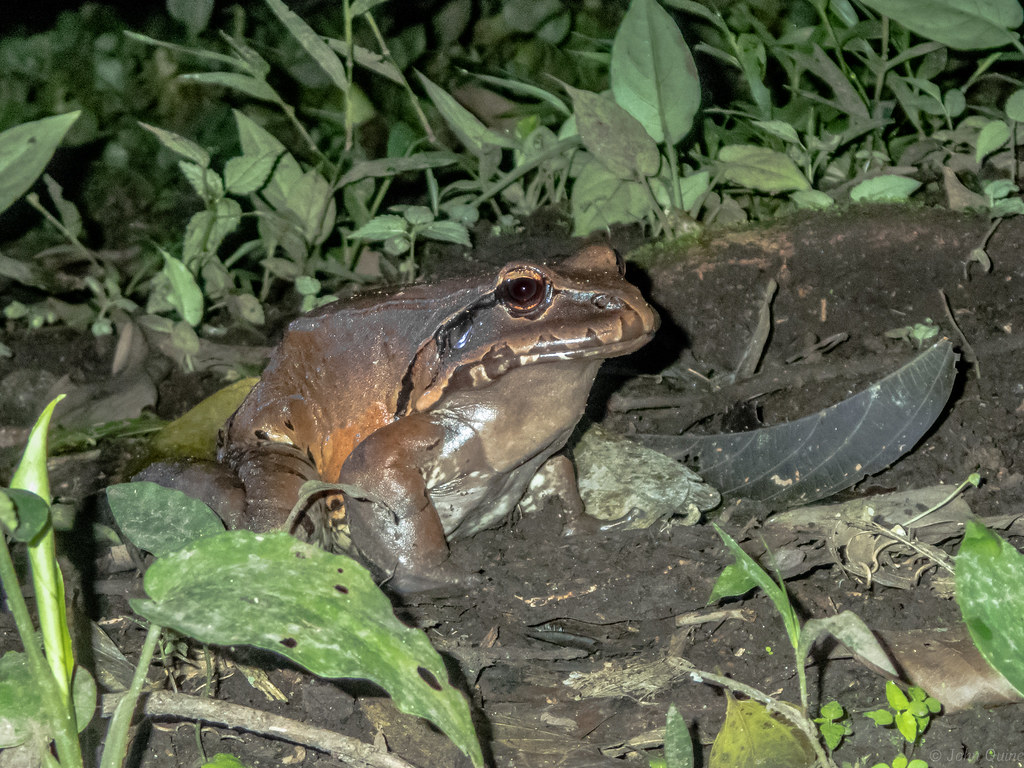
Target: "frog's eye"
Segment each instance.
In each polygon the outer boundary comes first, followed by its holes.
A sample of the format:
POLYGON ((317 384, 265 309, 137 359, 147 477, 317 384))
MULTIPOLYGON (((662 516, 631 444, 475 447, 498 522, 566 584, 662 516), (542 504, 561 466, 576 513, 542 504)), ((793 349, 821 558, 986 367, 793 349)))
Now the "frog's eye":
POLYGON ((540 274, 530 270, 518 270, 508 274, 498 286, 497 295, 499 301, 514 315, 521 315, 534 311, 548 300, 550 289, 549 284, 540 274))

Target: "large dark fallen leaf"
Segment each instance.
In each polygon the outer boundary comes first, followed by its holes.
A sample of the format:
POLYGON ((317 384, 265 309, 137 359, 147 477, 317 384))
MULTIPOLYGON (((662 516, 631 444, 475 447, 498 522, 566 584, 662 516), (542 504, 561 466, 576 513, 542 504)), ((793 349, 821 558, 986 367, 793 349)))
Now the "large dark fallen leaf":
POLYGON ((783 506, 804 504, 832 495, 881 470, 912 448, 935 422, 947 402, 956 374, 956 355, 949 340, 944 339, 895 372, 861 392, 818 413, 796 421, 747 432, 720 435, 636 436, 642 442, 673 457, 695 462, 700 475, 725 495, 740 496, 783 506))

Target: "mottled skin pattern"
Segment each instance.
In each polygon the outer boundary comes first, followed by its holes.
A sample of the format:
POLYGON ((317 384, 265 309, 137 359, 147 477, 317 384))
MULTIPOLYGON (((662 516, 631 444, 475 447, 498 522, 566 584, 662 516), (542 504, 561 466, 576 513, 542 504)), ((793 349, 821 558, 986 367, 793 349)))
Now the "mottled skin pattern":
POLYGON ((302 483, 312 479, 346 484, 346 492, 322 495, 306 512, 318 536, 333 523, 322 518, 346 515, 352 540, 362 555, 399 589, 422 589, 466 579, 448 559, 447 540, 499 524, 523 497, 534 476, 545 466, 544 478, 561 476, 576 496, 567 506, 582 509, 567 460, 544 466, 562 448, 582 414, 594 378, 603 359, 628 353, 647 343, 659 322, 638 291, 622 278, 622 264, 608 246, 591 245, 555 265, 514 262, 489 276, 410 287, 328 305, 293 322, 260 380, 223 430, 218 458, 237 474, 245 488, 246 510, 234 524, 262 531, 282 526, 297 500, 302 483))

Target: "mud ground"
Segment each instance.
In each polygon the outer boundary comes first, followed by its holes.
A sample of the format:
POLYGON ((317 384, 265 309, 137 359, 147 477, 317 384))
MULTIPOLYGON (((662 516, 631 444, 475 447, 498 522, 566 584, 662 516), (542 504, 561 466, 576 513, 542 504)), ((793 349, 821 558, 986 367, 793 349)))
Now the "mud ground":
MULTIPOLYGON (((789 421, 845 399, 912 359, 919 350, 885 332, 932 319, 961 353, 958 378, 947 410, 921 442, 891 468, 840 494, 840 500, 942 484, 952 487, 977 470, 985 481, 965 499, 979 518, 1024 512, 1024 221, 1004 220, 988 244, 992 272, 967 262, 970 251, 982 243, 990 221, 939 210, 868 207, 790 219, 768 227, 721 232, 641 258, 630 274, 655 302, 665 321, 656 341, 629 359, 607 365, 595 390, 592 415, 620 432, 722 429, 739 398, 765 426, 789 421), (769 279, 778 280, 771 332, 758 373, 741 389, 719 386, 749 345, 769 279), (846 338, 827 354, 814 351, 816 341, 842 333, 846 338), (639 408, 652 397, 666 407, 639 408)), ((497 766, 645 766, 661 745, 667 707, 675 703, 700 747, 697 765, 706 765, 710 743, 724 720, 725 698, 720 689, 665 670, 664 659, 678 657, 786 700, 798 701, 794 661, 780 620, 764 595, 753 594, 722 606, 706 606, 715 578, 731 560, 708 522, 713 519, 756 554, 773 509, 733 497, 693 527, 659 523, 643 531, 613 531, 565 539, 557 515, 518 519, 453 546, 453 557, 486 577, 478 592, 398 601, 399 616, 425 629, 471 697, 486 751, 497 766), (583 679, 596 684, 583 692, 569 683, 583 679), (732 612, 700 618, 722 607, 732 612)), ((422 768, 469 765, 436 730, 395 710, 376 688, 353 681, 320 681, 269 656, 221 649, 217 652, 215 696, 371 741, 382 738, 396 755, 422 768), (288 701, 272 703, 238 672, 237 663, 262 665, 288 701)), ((81 512, 73 533, 63 538, 75 566, 69 581, 82 613, 99 622, 130 658, 142 641, 125 598, 139 588, 135 571, 111 573, 87 564, 103 559, 104 544, 83 544, 101 487, 122 478, 126 447, 109 445, 54 461, 54 494, 81 512)), ((789 578, 786 584, 804 619, 853 610, 874 630, 919 629, 940 634, 960 622, 957 604, 934 588, 935 570, 926 570, 914 587, 902 590, 857 578, 826 561, 789 578)), ((836 761, 869 766, 896 756, 898 739, 860 714, 885 705, 884 679, 833 648, 821 648, 808 667, 812 708, 836 698, 850 713, 854 730, 835 755, 836 761)), ((1012 704, 936 715, 915 755, 934 768, 970 762, 982 766, 1024 766, 1024 705, 1012 704)), ((10 326, 0 338, 15 351, 0 367, 8 392, 17 389, 17 377, 96 381, 108 376, 112 345, 65 331, 26 332, 10 326)), ((202 727, 205 753, 233 752, 247 765, 336 766, 344 763, 325 753, 222 726, 202 727)), ((198 766, 194 725, 160 717, 144 721, 137 732, 135 755, 140 766, 198 766)), ((156 382, 160 415, 176 416, 218 385, 217 376, 187 376, 164 365, 156 382)), ((2 433, 15 436, 33 402, 12 402, 8 394, 2 433)), ((183 690, 196 690, 204 676, 183 664, 174 673, 183 690)), ((537 245, 490 243, 491 260, 537 245)), ((2 615, 2 648, 16 647, 9 614, 2 615)), ((641 244, 627 233, 615 243, 625 253, 641 244)), ((956 536, 942 544, 955 554, 956 536)))

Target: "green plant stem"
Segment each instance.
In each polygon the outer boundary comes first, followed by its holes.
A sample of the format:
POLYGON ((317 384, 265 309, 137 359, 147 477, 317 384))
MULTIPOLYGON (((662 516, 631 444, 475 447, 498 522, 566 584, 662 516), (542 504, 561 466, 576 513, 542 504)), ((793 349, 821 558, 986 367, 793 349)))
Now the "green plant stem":
POLYGON ((727 677, 696 668, 693 664, 679 657, 670 657, 673 665, 688 673, 692 681, 715 685, 745 696, 762 704, 770 711, 776 712, 802 731, 812 745, 821 766, 836 768, 835 764, 822 748, 817 727, 808 716, 805 710, 800 710, 789 702, 777 700, 757 689, 727 677))
POLYGON ((388 46, 371 13, 367 11, 363 16, 369 26, 378 44, 383 58, 395 66, 401 75, 401 85, 408 95, 411 104, 420 122, 425 135, 431 144, 436 143, 436 137, 415 93, 399 67, 395 63, 388 46))
POLYGON ((163 627, 152 623, 148 630, 130 687, 119 701, 111 718, 108 728, 107 738, 102 754, 100 768, 120 768, 127 754, 129 733, 132 717, 146 679, 147 673, 160 639, 163 627))
POLYGON ((344 41, 347 49, 346 74, 350 89, 342 94, 345 101, 345 135, 344 152, 350 152, 353 145, 354 130, 353 111, 351 103, 351 92, 354 81, 354 46, 351 5, 350 0, 343 0, 344 41))
POLYGON ((74 712, 69 700, 63 696, 39 646, 27 605, 21 591, 5 535, 0 535, 0 585, 3 589, 34 678, 39 687, 51 721, 53 739, 63 768, 81 768, 83 764, 80 745, 78 740, 74 712))
POLYGON ((30 193, 25 196, 25 200, 43 216, 46 221, 50 224, 89 261, 94 268, 102 272, 102 268, 92 251, 87 248, 82 242, 65 227, 63 223, 42 205, 36 193, 30 193))
POLYGON ((923 511, 909 520, 905 521, 901 526, 905 528, 953 501, 959 495, 970 485, 977 487, 980 480, 976 473, 973 473, 964 481, 947 497, 932 507, 923 511))
POLYGON ((482 190, 480 194, 469 204, 475 207, 489 200, 510 185, 544 163, 549 159, 560 155, 580 145, 581 141, 577 135, 561 140, 550 146, 546 150, 527 161, 482 190))
POLYGON ((674 210, 681 210, 682 206, 681 195, 679 187, 679 166, 678 155, 675 145, 667 142, 667 130, 666 133, 666 151, 670 173, 670 177, 671 181, 669 186, 672 206, 674 210))

